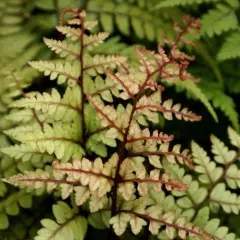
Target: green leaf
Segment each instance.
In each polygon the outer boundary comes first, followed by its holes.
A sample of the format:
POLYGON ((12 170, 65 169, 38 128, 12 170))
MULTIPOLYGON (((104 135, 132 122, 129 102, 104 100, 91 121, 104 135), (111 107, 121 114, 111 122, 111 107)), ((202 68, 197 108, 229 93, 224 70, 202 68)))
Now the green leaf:
POLYGON ((14 203, 7 204, 6 210, 5 208, 7 214, 10 215, 15 216, 19 214, 19 210, 20 210, 18 205, 17 202, 12 202, 14 203))
POLYGON ((8 228, 9 227, 9 223, 7 215, 3 212, 1 213, 0 214, 0 229, 3 230, 8 228))
POLYGON ((230 141, 232 145, 238 148, 240 148, 240 136, 235 130, 230 127, 228 127, 228 134, 230 141))
POLYGON ((208 207, 203 207, 205 208, 201 208, 198 212, 194 221, 194 225, 195 224, 200 227, 203 228, 207 222, 209 218, 210 211, 208 207))
POLYGON ((73 217, 73 214, 71 209, 66 203, 62 202, 58 202, 57 206, 55 203, 53 206, 53 213, 58 223, 61 224, 65 223, 66 221, 72 217, 73 217))
POLYGON ((74 221, 71 221, 69 225, 69 226, 71 229, 74 235, 75 239, 76 240, 82 240, 84 239, 87 232, 88 226, 86 218, 82 216, 79 216, 75 217, 74 221))
POLYGON ((103 220, 100 212, 96 212, 98 213, 91 213, 88 217, 88 221, 91 226, 97 229, 106 229, 106 226, 103 220))
MULTIPOLYGON (((114 31, 113 20, 113 16, 111 14, 105 13, 103 12, 100 16, 100 20, 103 28, 105 32, 106 31, 108 32, 112 32, 114 31)), ((114 10, 114 4, 111 2, 105 2, 103 6, 103 10, 107 12, 110 11, 110 12, 114 10)))
POLYGON ((127 5, 125 4, 121 4, 115 7, 114 11, 119 14, 116 15, 116 23, 121 33, 122 32, 124 34, 129 35, 130 33, 129 25, 129 21, 128 18, 126 18, 125 14, 129 9, 127 5))
MULTIPOLYGON (((34 1, 36 6, 41 9, 46 10, 55 10, 55 8, 54 1, 38 0, 36 1, 34 1)), ((59 7, 60 9, 64 8, 68 7, 66 8, 76 7, 76 4, 75 0, 62 0, 57 3, 59 3, 59 7)))
POLYGON ((26 208, 31 208, 32 204, 32 200, 33 200, 31 195, 29 194, 24 194, 26 195, 22 195, 18 200, 19 203, 21 207, 26 208))
POLYGON ((216 2, 220 0, 164 0, 162 1, 154 7, 154 10, 158 10, 159 9, 168 7, 183 6, 193 5, 195 6, 199 4, 201 4, 205 2, 207 3, 210 2, 216 2))
POLYGON ((202 20, 201 18, 202 28, 202 32, 203 34, 207 34, 208 36, 213 37, 215 34, 218 35, 222 34, 224 32, 235 29, 238 27, 238 20, 236 15, 232 8, 228 7, 227 5, 221 4, 217 4, 215 9, 211 9, 207 14, 203 15, 202 20))
POLYGON ((239 49, 240 41, 240 32, 235 32, 233 33, 232 33, 228 36, 227 37, 220 49, 217 56, 218 60, 223 61, 225 60, 239 58, 240 56, 240 47, 239 49))

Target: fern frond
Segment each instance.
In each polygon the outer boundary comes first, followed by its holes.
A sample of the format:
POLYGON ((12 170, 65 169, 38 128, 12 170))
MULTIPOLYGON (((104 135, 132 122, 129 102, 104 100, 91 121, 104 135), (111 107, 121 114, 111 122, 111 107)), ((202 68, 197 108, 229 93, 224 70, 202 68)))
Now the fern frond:
POLYGON ((0 29, 1 31, 0 35, 4 36, 9 35, 15 34, 23 29, 24 16, 23 12, 24 8, 24 4, 23 1, 13 2, 15 1, 7 1, 3 0, 1 3, 0 8, 0 13, 1 17, 0 21, 1 25, 0 29))
POLYGON ((220 205, 226 213, 230 213, 239 214, 240 208, 240 198, 236 193, 232 193, 228 190, 226 190, 226 185, 223 183, 219 183, 213 190, 211 193, 209 201, 210 201, 210 207, 214 209, 218 208, 220 205))
POLYGON ((183 183, 188 185, 188 188, 186 192, 173 191, 173 195, 180 197, 176 202, 179 207, 183 209, 191 209, 192 213, 191 217, 194 215, 195 211, 195 207, 204 202, 206 197, 208 193, 206 188, 201 186, 198 181, 196 181, 189 175, 185 175, 185 170, 176 165, 171 165, 168 161, 164 161, 163 163, 164 167, 169 174, 175 179, 182 181, 183 183))
POLYGON ((213 83, 204 83, 204 81, 202 85, 201 83, 202 92, 203 90, 208 99, 212 101, 212 103, 215 108, 219 108, 230 121, 233 126, 235 129, 239 129, 239 125, 238 114, 235 108, 236 108, 235 104, 232 98, 230 97, 221 90, 217 84, 213 83))
POLYGON ((240 171, 236 164, 232 164, 228 169, 226 173, 225 177, 227 184, 230 188, 235 189, 240 188, 240 176, 239 178, 240 171))
POLYGON ((91 194, 97 193, 99 197, 103 197, 111 190, 112 180, 112 176, 115 174, 113 170, 117 163, 118 158, 117 154, 114 154, 107 163, 103 164, 102 160, 98 158, 93 162, 92 162, 85 158, 81 160, 74 160, 72 164, 70 163, 62 163, 53 162, 53 177, 47 172, 39 170, 35 172, 30 172, 11 177, 6 181, 8 181, 18 186, 26 186, 34 184, 34 188, 38 189, 46 186, 47 191, 51 191, 59 185, 61 192, 62 198, 65 199, 75 190, 76 196, 75 200, 77 205, 81 205, 88 200, 91 194))
POLYGON ((0 151, 6 154, 15 159, 20 160, 20 159, 24 162, 28 161, 32 161, 33 163, 42 162, 52 162, 52 161, 54 157, 51 155, 47 153, 42 153, 37 146, 25 144, 20 144, 22 145, 16 145, 8 147, 2 148, 1 147, 0 151))
POLYGON ((78 214, 77 213, 75 209, 71 209, 66 203, 58 201, 56 205, 55 203, 52 207, 54 218, 56 218, 56 221, 55 221, 51 219, 45 219, 41 220, 41 223, 43 227, 37 232, 38 234, 35 238, 36 240, 44 238, 44 239, 48 239, 55 238, 53 239, 63 238, 71 240, 78 239, 84 239, 85 236, 87 231, 87 220, 82 216, 78 214))
POLYGON ((191 146, 193 154, 193 161, 197 164, 199 164, 195 167, 195 171, 200 174, 198 178, 199 178, 199 181, 205 184, 212 184, 218 181, 222 175, 223 171, 223 169, 217 166, 215 162, 210 160, 210 158, 207 154, 198 144, 193 141, 191 146))
POLYGON ((99 75, 97 75, 95 79, 93 79, 87 75, 85 78, 85 90, 86 94, 88 94, 92 96, 97 95, 99 94, 103 100, 109 102, 113 102, 113 96, 115 97, 119 97, 119 92, 117 88, 116 89, 116 84, 108 77, 104 79, 99 75))
POLYGON ((154 166, 161 169, 161 165, 160 156, 164 156, 171 163, 176 163, 176 161, 182 164, 185 164, 189 166, 189 167, 193 167, 190 155, 188 149, 181 150, 181 145, 179 144, 173 146, 172 151, 169 143, 164 143, 157 147, 152 147, 147 145, 141 148, 145 149, 142 151, 132 151, 129 156, 141 156, 141 155, 145 156, 149 158, 149 162, 154 166))
POLYGON ((237 17, 233 9, 224 4, 217 4, 215 9, 211 9, 207 14, 203 15, 201 22, 202 22, 202 33, 212 37, 215 35, 219 35, 230 30, 237 29, 238 25, 238 22, 237 17))
POLYGON ((109 36, 109 33, 105 32, 100 33, 102 32, 99 33, 95 35, 88 35, 90 36, 84 35, 84 48, 89 48, 87 49, 92 50, 92 48, 97 46, 103 43, 105 39, 109 36))
MULTIPOLYGON (((104 4, 103 4, 98 0, 94 0, 87 5, 87 10, 92 16, 96 18, 98 17, 101 23, 104 30, 108 32, 114 32, 114 23, 121 33, 125 35, 129 36, 131 32, 130 29, 132 27, 134 32, 137 37, 141 39, 146 38, 151 41, 157 40, 163 43, 162 38, 164 35, 173 40, 175 34, 171 27, 171 23, 166 22, 165 15, 161 14, 156 14, 156 12, 151 12, 145 11, 145 7, 142 8, 137 6, 137 4, 121 3, 117 3, 111 0, 104 4)), ((181 13, 175 9, 175 14, 179 16, 181 13)))
MULTIPOLYGON (((25 123, 28 122, 32 122, 30 121, 34 120, 33 111, 32 113, 31 109, 22 109, 24 110, 14 111, 13 111, 6 116, 5 117, 6 120, 16 123, 19 122, 25 123)), ((36 114, 38 118, 41 122, 45 122, 47 117, 39 113, 36 113, 36 114)))
POLYGON ((44 38, 44 41, 47 46, 53 51, 58 54, 59 54, 59 56, 63 58, 67 57, 68 60, 72 60, 78 58, 79 58, 79 44, 69 44, 65 41, 59 41, 57 40, 44 38))
POLYGON ((217 163, 226 165, 232 162, 232 161, 236 155, 236 152, 232 150, 229 150, 227 146, 225 146, 223 142, 222 143, 219 139, 212 135, 211 137, 212 147, 212 152, 214 155, 214 159, 217 163))
MULTIPOLYGON (((212 135, 211 137, 212 147, 212 152, 214 155, 214 161, 211 161, 204 150, 197 145, 196 143, 192 143, 192 148, 193 152, 194 160, 198 165, 195 170, 200 174, 199 179, 202 183, 207 184, 208 192, 200 206, 209 201, 211 209, 214 212, 218 211, 220 205, 226 213, 233 213, 238 214, 239 210, 240 203, 237 194, 232 192, 227 189, 224 180, 230 188, 235 189, 238 187, 239 182, 239 178, 237 175, 239 171, 238 167, 235 163, 239 158, 239 151, 229 150, 219 139, 212 135), (222 166, 217 166, 218 163, 222 166)), ((229 128, 229 135, 230 140, 239 138, 239 136, 233 129, 229 128)))
POLYGON ((65 35, 67 36, 65 37, 69 37, 72 39, 70 40, 76 41, 74 40, 79 40, 81 31, 80 29, 69 27, 71 26, 57 26, 56 29, 61 33, 65 35))
POLYGON ((94 76, 96 76, 96 72, 97 73, 103 74, 108 67, 113 68, 115 68, 120 65, 125 63, 126 61, 126 57, 118 56, 114 56, 108 55, 110 56, 98 55, 93 56, 95 57, 90 57, 86 58, 84 66, 84 71, 86 71, 89 75, 94 76))
POLYGON ((51 95, 48 93, 42 93, 44 94, 37 93, 36 95, 29 98, 26 98, 15 101, 11 106, 12 107, 22 108, 22 107, 26 108, 30 108, 34 109, 39 112, 40 110, 46 117, 46 115, 57 121, 62 120, 60 121, 67 122, 72 121, 79 117, 81 104, 80 103, 80 97, 81 93, 78 87, 74 87, 72 88, 67 88, 62 99, 60 95, 56 89, 52 89, 51 95))
POLYGON ((190 80, 180 81, 179 81, 175 79, 169 79, 166 81, 163 82, 168 86, 175 86, 177 90, 178 89, 183 90, 187 90, 187 93, 192 95, 193 97, 194 95, 194 99, 197 99, 203 103, 209 112, 212 116, 215 121, 218 121, 218 118, 216 113, 214 109, 208 99, 208 97, 205 93, 197 84, 190 80))
POLYGON ((212 0, 214 1, 210 0, 166 0, 164 1, 163 1, 155 6, 154 9, 155 10, 168 7, 183 6, 194 5, 201 4, 206 2, 206 3, 210 2, 210 3, 214 2, 218 2, 220 0, 212 0))
POLYGON ((228 129, 228 134, 230 141, 232 145, 238 148, 240 147, 240 137, 238 133, 233 129, 230 127, 228 129))
POLYGON ((43 130, 37 125, 12 129, 5 131, 5 133, 13 137, 17 140, 23 143, 31 145, 35 148, 39 149, 39 151, 43 153, 46 152, 49 154, 55 154, 58 159, 62 159, 63 161, 67 161, 72 158, 76 158, 80 157, 86 153, 80 144, 81 138, 81 134, 78 128, 78 124, 72 124, 54 123, 52 128, 49 124, 44 123, 43 130))
POLYGON ((70 86, 76 85, 75 84, 80 80, 78 79, 80 75, 79 63, 76 61, 72 63, 68 62, 64 63, 58 62, 56 63, 44 61, 40 61, 36 62, 37 61, 33 61, 28 63, 34 68, 41 72, 44 72, 45 77, 46 76, 50 76, 50 80, 54 80, 57 79, 57 84, 64 84, 67 80, 70 86))
POLYGON ((225 60, 239 58, 240 56, 240 51, 238 47, 240 40, 240 32, 235 32, 231 34, 226 38, 226 39, 220 49, 217 56, 218 60, 223 61, 225 60))
POLYGON ((197 237, 205 239, 212 239, 211 235, 201 231, 198 227, 192 225, 187 222, 185 217, 176 217, 174 212, 170 211, 166 213, 164 213, 162 208, 158 205, 146 206, 146 204, 139 202, 142 199, 137 199, 122 205, 120 210, 118 214, 110 219, 110 224, 112 224, 114 230, 117 235, 122 235, 126 230, 129 223, 134 234, 138 234, 141 228, 149 222, 149 231, 154 235, 160 234, 159 233, 161 226, 166 226, 166 234, 169 239, 174 238, 176 233, 182 239, 186 239, 187 233, 191 237, 197 237))
POLYGON ((172 120, 174 114, 177 119, 182 120, 182 119, 186 121, 200 121, 201 117, 190 111, 186 108, 181 109, 181 104, 174 104, 173 106, 173 102, 171 99, 167 100, 160 105, 158 105, 152 104, 146 96, 145 96, 140 99, 138 104, 137 107, 137 112, 147 116, 151 116, 151 111, 155 112, 156 111, 162 112, 164 117, 168 120, 172 120))
POLYGON ((202 229, 210 234, 217 239, 222 240, 227 239, 238 240, 239 238, 234 233, 230 232, 229 233, 229 228, 225 226, 220 226, 220 220, 217 218, 210 219, 210 212, 209 207, 205 207, 201 209, 200 209, 194 221, 194 225, 195 224, 202 229))
POLYGON ((16 192, 8 195, 6 198, 2 199, 1 198, 0 209, 0 218, 1 222, 0 227, 1 230, 6 229, 8 228, 10 223, 9 220, 9 216, 14 216, 18 215, 20 211, 20 207, 23 208, 31 208, 32 204, 32 196, 24 191, 21 190, 21 191, 16 192))

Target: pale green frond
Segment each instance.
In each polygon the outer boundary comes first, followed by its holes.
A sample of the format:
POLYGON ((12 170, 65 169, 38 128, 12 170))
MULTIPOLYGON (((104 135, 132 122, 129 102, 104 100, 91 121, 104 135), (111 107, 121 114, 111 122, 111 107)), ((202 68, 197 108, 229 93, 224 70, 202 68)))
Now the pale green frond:
POLYGON ((51 50, 60 55, 60 57, 65 58, 65 56, 68 60, 72 60, 78 58, 79 58, 80 54, 80 50, 79 49, 80 47, 78 43, 74 45, 75 44, 69 44, 65 41, 59 41, 57 40, 44 38, 44 41, 45 43, 51 50))
POLYGON ((16 160, 20 159, 24 162, 28 161, 32 161, 34 163, 41 162, 50 162, 52 161, 54 157, 51 155, 46 153, 42 153, 36 145, 20 144, 22 145, 15 145, 3 148, 0 149, 0 151, 8 155, 13 158, 18 159, 16 160))
MULTIPOLYGON (((9 120, 15 123, 18 122, 24 123, 29 122, 35 119, 36 120, 33 115, 33 113, 31 109, 22 109, 24 110, 13 111, 6 116, 5 119, 8 120, 9 120)), ((40 121, 43 122, 47 120, 47 118, 44 114, 38 113, 36 113, 37 116, 40 121)))
POLYGON ((236 155, 236 152, 232 150, 229 150, 227 146, 225 146, 223 142, 221 142, 218 138, 213 135, 211 135, 212 148, 212 152, 215 156, 214 155, 214 160, 218 163, 226 165, 233 161, 236 155))
POLYGON ((30 145, 34 148, 38 148, 41 153, 55 154, 57 158, 62 160, 67 161, 72 158, 78 158, 84 156, 85 152, 81 145, 81 135, 78 121, 77 123, 68 124, 58 123, 54 123, 53 127, 50 125, 45 123, 42 130, 40 126, 36 124, 31 126, 12 129, 4 132, 13 137, 17 140, 23 143, 30 145))
POLYGON ((68 81, 68 85, 72 86, 76 84, 79 80, 80 72, 80 65, 78 61, 74 61, 73 63, 69 62, 64 63, 60 62, 54 63, 55 62, 39 61, 32 61, 28 63, 34 68, 41 72, 44 72, 45 77, 46 76, 50 76, 50 80, 54 80, 57 79, 57 84, 62 84, 68 81))
POLYGON ((239 240, 236 235, 230 232, 229 233, 229 228, 225 226, 220 226, 220 222, 219 219, 215 218, 210 218, 210 212, 209 207, 203 207, 205 208, 201 208, 195 218, 194 223, 196 225, 210 234, 217 239, 228 240, 239 240))
POLYGON ((232 164, 228 169, 225 175, 226 182, 229 187, 233 189, 237 189, 240 188, 240 170, 237 166, 236 164, 232 164))
POLYGON ((235 130, 230 127, 228 127, 228 134, 230 141, 232 145, 238 148, 240 147, 240 136, 235 130))
POLYGON ((69 26, 57 26, 56 29, 63 34, 67 36, 65 37, 70 37, 73 41, 81 39, 80 38, 81 30, 76 28, 73 28, 69 26))
POLYGON ((212 162, 210 158, 207 154, 198 144, 193 141, 191 145, 193 156, 193 160, 197 165, 195 168, 195 170, 198 174, 199 172, 199 181, 205 184, 212 184, 219 180, 220 177, 222 176, 223 170, 222 168, 216 166, 216 164, 213 160, 212 162))
POLYGON ((51 95, 45 92, 42 94, 38 93, 34 96, 27 98, 21 99, 14 102, 11 106, 13 107, 22 108, 22 107, 35 109, 38 113, 40 110, 42 114, 49 118, 53 119, 57 121, 61 120, 63 122, 70 122, 79 118, 80 114, 80 97, 81 95, 79 87, 75 86, 77 87, 67 88, 62 99, 60 95, 56 89, 52 89, 51 95))
POLYGON ((33 240, 52 239, 50 238, 59 239, 80 240, 84 240, 87 230, 87 221, 84 216, 79 215, 65 203, 63 202, 57 202, 59 203, 53 205, 53 208, 52 206, 54 216, 56 219, 56 221, 49 219, 45 219, 41 220, 41 223, 43 227, 37 232, 38 235, 33 240))
POLYGON ((84 35, 84 48, 89 48, 87 49, 92 50, 92 48, 97 46, 104 42, 104 41, 109 35, 109 33, 104 32, 100 32, 100 33, 92 35, 86 36, 88 35, 84 35))
POLYGON ((211 193, 210 198, 210 208, 214 209, 215 211, 221 206, 224 211, 224 212, 229 213, 239 214, 240 208, 240 197, 235 193, 233 193, 226 189, 226 185, 224 183, 220 183, 216 185, 211 193))
POLYGON ((107 55, 109 56, 99 55, 95 55, 92 57, 86 57, 84 67, 84 71, 86 71, 89 75, 94 76, 98 75, 96 74, 98 73, 102 74, 107 70, 105 69, 109 67, 111 68, 115 68, 120 65, 125 63, 127 59, 126 58, 126 57, 121 56, 107 55))
POLYGON ((190 175, 185 175, 185 171, 177 165, 173 165, 167 161, 163 161, 163 165, 166 170, 173 178, 178 180, 182 182, 183 183, 188 185, 188 187, 187 191, 183 192, 177 191, 173 191, 173 195, 177 197, 180 197, 176 202, 179 207, 183 209, 191 209, 192 211, 191 216, 193 216, 195 212, 195 208, 197 205, 202 203, 205 199, 207 195, 207 190, 206 188, 201 186, 198 181, 193 180, 192 176, 190 175))
POLYGON ((119 97, 119 91, 116 87, 116 85, 112 80, 111 78, 107 77, 105 79, 100 75, 98 75, 94 78, 90 77, 89 75, 85 75, 84 80, 84 89, 87 94, 93 95, 97 95, 99 94, 103 100, 109 102, 113 102, 113 96, 115 97, 119 97))
POLYGON ((225 32, 239 28, 238 27, 238 20, 236 14, 233 9, 224 4, 217 4, 215 9, 212 9, 202 17, 201 21, 202 25, 202 34, 206 34, 211 37, 215 35, 219 35, 225 32))

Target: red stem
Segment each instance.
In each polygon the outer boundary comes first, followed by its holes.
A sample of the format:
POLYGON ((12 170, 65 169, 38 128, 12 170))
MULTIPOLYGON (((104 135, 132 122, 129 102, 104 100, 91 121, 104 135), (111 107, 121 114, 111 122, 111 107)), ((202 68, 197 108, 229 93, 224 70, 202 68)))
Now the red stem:
POLYGON ((119 213, 124 212, 122 213, 127 213, 136 215, 138 217, 145 219, 149 221, 152 221, 157 222, 163 224, 168 227, 171 227, 180 231, 184 231, 199 237, 203 239, 212 239, 213 237, 213 236, 207 233, 203 233, 196 231, 196 230, 181 226, 178 225, 173 223, 170 223, 162 219, 158 219, 147 215, 128 210, 120 210, 119 213))
POLYGON ((188 185, 186 184, 179 183, 175 183, 170 181, 161 180, 161 179, 156 180, 152 179, 142 179, 135 178, 131 179, 125 179, 120 181, 120 183, 130 182, 143 183, 148 183, 163 184, 167 186, 170 186, 174 188, 174 189, 186 191, 188 189, 188 185))
POLYGON ((54 167, 54 163, 53 165, 53 169, 56 171, 71 172, 76 172, 83 173, 91 175, 94 175, 98 177, 102 177, 107 179, 113 181, 113 178, 109 176, 105 175, 101 173, 91 172, 93 171, 88 171, 81 169, 68 168, 54 167))

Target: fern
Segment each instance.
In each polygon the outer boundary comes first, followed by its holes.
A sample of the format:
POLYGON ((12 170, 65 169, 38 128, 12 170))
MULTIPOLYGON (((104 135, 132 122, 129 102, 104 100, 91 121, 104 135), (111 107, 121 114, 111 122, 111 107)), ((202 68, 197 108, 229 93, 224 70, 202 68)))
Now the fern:
MULTIPOLYGON (((155 6, 155 9, 158 9, 166 7, 184 6, 191 5, 201 4, 207 2, 205 3, 211 2, 213 1, 207 0, 166 0, 164 1, 163 1, 155 6)), ((215 0, 212 2, 217 2, 220 0, 215 0)))
MULTIPOLYGON (((210 159, 205 151, 195 143, 192 143, 193 157, 185 147, 172 142, 173 136, 164 133, 155 127, 161 115, 167 120, 200 121, 201 117, 182 105, 165 98, 163 83, 174 85, 195 94, 216 119, 216 114, 200 88, 195 84, 196 79, 187 72, 187 65, 192 58, 178 50, 178 43, 192 43, 185 38, 185 32, 191 32, 198 27, 199 22, 188 17, 183 19, 185 26, 184 31, 176 26, 178 36, 176 41, 166 40, 169 49, 166 53, 160 44, 157 53, 138 46, 135 55, 129 63, 126 57, 115 55, 106 56, 104 47, 114 45, 103 43, 108 33, 95 33, 96 21, 86 20, 98 16, 104 27, 114 30, 105 23, 111 18, 108 23, 116 23, 123 34, 130 35, 130 24, 140 38, 146 36, 151 40, 157 39, 155 30, 148 26, 154 17, 149 15, 140 19, 144 7, 149 10, 154 3, 133 2, 137 5, 128 9, 134 9, 125 17, 128 4, 116 3, 116 13, 111 2, 99 6, 100 0, 88 3, 89 14, 87 18, 84 11, 78 13, 76 9, 68 9, 63 12, 62 19, 68 13, 72 14, 66 25, 57 26, 57 30, 65 36, 58 40, 44 38, 45 43, 55 54, 53 60, 29 61, 30 65, 52 80, 56 80, 57 87, 38 92, 28 92, 24 89, 33 81, 35 72, 27 83, 13 70, 6 74, 12 81, 7 82, 14 85, 9 99, 4 102, 5 110, 12 109, 0 122, 1 128, 9 138, 4 137, 1 141, 1 168, 5 183, 0 183, 0 196, 10 203, 12 193, 8 192, 7 182, 39 195, 46 191, 67 201, 71 197, 71 206, 61 201, 53 205, 53 215, 40 215, 42 227, 34 236, 26 233, 19 238, 42 239, 59 238, 82 239, 86 237, 88 224, 97 229, 104 229, 124 238, 128 231, 140 237, 143 228, 147 228, 151 238, 166 239, 237 239, 236 235, 223 226, 224 222, 214 218, 221 207, 224 216, 230 213, 239 214, 239 201, 235 191, 239 185, 237 160, 239 156, 238 150, 229 150, 217 137, 211 137, 214 160, 210 159), (138 18, 131 16, 137 14, 138 18)), ((5 206, 0 218, 3 230, 8 227, 8 215, 18 214, 20 205, 25 208, 33 197, 22 190, 15 195, 20 198, 14 199, 12 210, 5 206), (29 201, 22 203, 25 193, 29 201)), ((229 135, 232 145, 239 147, 240 138, 234 130, 230 128, 229 135)), ((235 128, 238 122, 235 114, 223 107, 223 111, 230 117, 235 128)), ((45 0, 35 3, 40 8, 44 7, 45 0)), ((54 5, 49 2, 46 8, 52 11, 54 5)), ((15 232, 14 224, 6 235, 15 232)), ((60 7, 64 6, 69 1, 62 1, 60 7)), ((20 69, 31 69, 24 64, 20 69)), ((113 50, 109 50, 108 54, 113 54, 113 50)), ((33 60, 34 53, 29 59, 33 60)), ((208 99, 212 99, 209 93, 208 99)))
MULTIPOLYGON (((218 118, 214 110, 209 101, 209 98, 206 94, 205 96, 205 91, 201 91, 203 90, 196 84, 190 80, 187 80, 183 82, 176 81, 173 79, 169 80, 167 80, 165 84, 168 86, 175 86, 176 88, 177 89, 182 91, 186 89, 189 95, 193 96, 196 99, 198 99, 205 105, 209 112, 211 114, 215 121, 218 121, 218 118)), ((238 128, 238 124, 233 126, 237 126, 238 128)))
MULTIPOLYGON (((193 142, 192 145, 193 156, 193 160, 197 165, 195 170, 199 175, 199 180, 202 184, 202 187, 197 191, 199 195, 198 195, 190 190, 196 191, 199 187, 199 183, 191 178, 190 176, 186 176, 183 180, 184 183, 191 183, 189 188, 187 197, 181 198, 177 203, 182 207, 199 209, 199 206, 204 206, 208 200, 211 210, 215 212, 221 206, 226 213, 232 212, 238 215, 239 209, 239 204, 237 196, 235 193, 232 193, 226 189, 226 182, 231 181, 232 174, 235 175, 237 167, 236 168, 235 162, 239 157, 239 153, 233 150, 229 150, 220 140, 213 136, 211 137, 212 143, 212 151, 214 155, 214 160, 212 160, 208 157, 206 152, 197 144, 193 142), (220 164, 221 166, 216 165, 220 164)), ((178 179, 182 177, 184 173, 183 169, 180 169, 175 166, 174 167, 168 166, 176 175, 177 173, 178 179)), ((234 138, 239 137, 230 127, 229 130, 229 138, 234 138)), ((236 184, 234 184, 234 180, 232 180, 234 186, 236 189, 236 184)), ((184 194, 177 194, 176 192, 177 196, 181 196, 184 194)))
MULTIPOLYGON (((53 62, 29 62, 33 67, 45 73, 51 80, 58 79, 56 83, 67 86, 62 98, 57 89, 53 89, 51 93, 23 94, 23 98, 12 103, 11 107, 24 108, 30 108, 35 115, 35 119, 23 120, 28 124, 4 131, 5 133, 20 143, 10 148, 2 148, 3 152, 17 159, 21 158, 26 162, 33 161, 35 155, 42 154, 42 158, 37 161, 46 161, 44 155, 52 155, 63 162, 54 161, 51 169, 30 171, 10 177, 6 181, 22 187, 34 188, 41 192, 45 189, 49 192, 56 190, 60 192, 63 199, 74 196, 75 204, 83 207, 87 203, 88 212, 111 211, 108 221, 116 235, 122 235, 130 223, 132 233, 138 234, 143 226, 149 223, 149 231, 154 235, 160 234, 162 225, 166 226, 165 233, 170 239, 177 235, 183 239, 188 235, 206 239, 214 238, 210 234, 193 225, 189 220, 167 209, 163 211, 160 203, 149 202, 148 193, 153 187, 155 193, 162 190, 162 184, 169 191, 185 191, 187 186, 166 173, 161 173, 159 169, 162 165, 162 157, 172 164, 178 162, 192 167, 191 157, 187 149, 181 149, 181 145, 170 146, 173 136, 165 134, 156 130, 152 132, 147 127, 150 121, 157 124, 160 112, 167 120, 171 120, 175 117, 180 120, 191 121, 198 121, 202 118, 186 108, 182 108, 180 104, 174 104, 171 99, 162 101, 161 97, 163 89, 158 78, 166 78, 172 74, 183 81, 188 78, 195 79, 187 73, 184 63, 191 58, 178 50, 177 45, 182 41, 186 41, 183 35, 185 31, 192 31, 199 23, 189 17, 184 18, 184 22, 187 26, 184 31, 180 31, 176 42, 167 41, 171 51, 166 55, 160 45, 157 53, 141 48, 137 48, 136 52, 140 60, 137 67, 129 67, 125 57, 94 55, 94 47, 102 42, 108 34, 84 34, 85 29, 90 31, 96 23, 92 21, 85 21, 85 12, 79 13, 75 10, 65 10, 63 16, 69 11, 73 17, 69 22, 69 27, 60 26, 56 28, 65 35, 67 40, 59 41, 52 39, 45 39, 45 43, 49 48, 66 61, 58 59, 53 62), (109 155, 107 146, 121 149, 113 154, 109 155), (117 98, 121 99, 122 103, 115 106, 110 103, 117 98), (91 156, 94 152, 99 156, 104 156, 104 160, 97 156, 94 161, 91 156), (154 168, 149 171, 145 166, 146 161, 154 168), (73 29, 72 24, 81 26, 73 29), (73 41, 79 41, 76 45, 73 41), (101 76, 106 73, 106 77, 101 76)), ((39 230, 38 235, 35 239, 55 236, 63 237, 67 234, 73 239, 76 232, 70 222, 75 222, 70 216, 70 209, 62 203, 53 206, 53 211, 57 221, 41 220, 45 229, 39 230), (66 210, 69 217, 63 219, 62 208, 66 210)), ((84 217, 77 217, 82 223, 83 233, 77 235, 81 240, 84 236, 86 230, 84 217)), ((8 117, 21 115, 23 110, 19 110, 8 117)))
POLYGON ((230 97, 221 90, 216 83, 207 83, 207 85, 204 81, 201 85, 202 88, 209 100, 211 100, 213 105, 215 108, 219 108, 228 118, 231 122, 232 126, 236 129, 239 129, 238 113, 237 113, 235 104, 232 98, 230 97), (211 86, 211 90, 210 90, 209 86, 211 86))
POLYGON ((233 33, 227 37, 225 42, 223 44, 217 56, 220 61, 229 60, 227 59, 232 59, 240 57, 240 53, 238 48, 237 47, 240 41, 240 33, 238 32, 234 32, 236 33, 233 33))
POLYGON ((79 215, 77 209, 71 209, 66 203, 62 202, 59 202, 52 207, 52 208, 54 216, 56 219, 56 221, 49 219, 45 219, 41 220, 41 223, 43 227, 38 232, 38 234, 34 239, 38 240, 44 238, 49 239, 54 238, 58 239, 59 238, 65 238, 73 240, 75 239, 78 240, 84 239, 85 234, 87 230, 87 221, 83 216, 79 215))
MULTIPOLYGON (((174 33, 172 30, 171 25, 163 21, 165 16, 157 14, 158 20, 149 12, 145 11, 146 7, 144 3, 140 3, 141 6, 139 7, 133 4, 121 3, 117 3, 111 0, 103 4, 102 0, 95 0, 90 2, 87 6, 87 10, 91 15, 92 18, 98 16, 105 31, 113 32, 113 27, 115 23, 120 32, 125 35, 130 35, 130 27, 132 28, 137 37, 141 39, 145 38, 151 41, 156 40, 162 42, 162 36, 166 35, 169 38, 174 38, 174 33)), ((179 16, 181 15, 179 10, 175 9, 172 13, 179 16)), ((169 18, 174 17, 169 12, 169 18)), ((148 3, 145 4, 148 5, 148 3)))
POLYGON ((215 9, 210 10, 207 14, 202 17, 202 29, 203 33, 204 33, 211 37, 216 34, 219 35, 223 33, 221 32, 225 32, 230 30, 237 29, 238 25, 238 22, 237 17, 233 9, 232 9, 226 5, 222 4, 217 4, 215 9))
POLYGON ((0 227, 1 230, 5 229, 9 227, 9 216, 14 216, 18 215, 20 210, 20 206, 23 208, 30 208, 32 205, 32 197, 31 195, 26 193, 23 191, 18 191, 20 192, 13 193, 3 199, 1 199, 0 210, 0 218, 1 222, 0 227))

